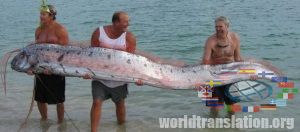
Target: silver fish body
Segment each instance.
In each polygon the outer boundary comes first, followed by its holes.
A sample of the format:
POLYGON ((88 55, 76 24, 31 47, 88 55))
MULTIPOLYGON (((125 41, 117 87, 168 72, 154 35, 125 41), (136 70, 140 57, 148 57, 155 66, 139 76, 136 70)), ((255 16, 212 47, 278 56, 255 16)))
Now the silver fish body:
POLYGON ((250 79, 250 76, 256 74, 263 72, 273 73, 273 75, 269 75, 264 78, 269 79, 273 77, 281 76, 279 70, 272 66, 252 61, 237 62, 226 64, 210 66, 211 65, 204 65, 181 67, 177 67, 165 64, 158 64, 145 57, 121 51, 110 49, 95 47, 84 48, 73 46, 62 46, 51 44, 36 44, 34 45, 30 45, 22 49, 20 53, 14 57, 11 63, 12 70, 13 69, 20 72, 26 72, 30 69, 37 73, 42 73, 45 69, 49 70, 52 74, 74 77, 82 77, 87 74, 92 75, 92 78, 96 80, 110 80, 128 82, 135 82, 138 80, 142 80, 145 84, 161 88, 176 89, 192 89, 198 86, 206 85, 212 82, 219 82, 218 85, 222 85, 250 79), (255 71, 254 73, 248 74, 237 73, 242 69, 251 69, 255 71), (228 72, 230 71, 234 71, 234 73, 228 72))

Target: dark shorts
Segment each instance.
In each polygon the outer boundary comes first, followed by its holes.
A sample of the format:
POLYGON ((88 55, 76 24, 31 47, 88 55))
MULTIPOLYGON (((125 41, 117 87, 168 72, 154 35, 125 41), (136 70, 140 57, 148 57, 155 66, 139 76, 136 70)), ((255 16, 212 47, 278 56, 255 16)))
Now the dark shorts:
POLYGON ((238 100, 234 99, 229 93, 229 87, 233 84, 228 84, 226 85, 225 85, 213 87, 212 96, 212 97, 216 97, 219 98, 218 103, 224 103, 224 101, 226 105, 230 105, 234 104, 238 102, 238 100))
POLYGON ((99 81, 92 80, 92 93, 93 99, 107 100, 107 99, 111 98, 113 102, 117 103, 118 102, 121 100, 126 98, 128 93, 128 84, 126 84, 113 88, 108 87, 99 81))
POLYGON ((54 104, 63 103, 65 100, 65 77, 56 75, 49 75, 39 74, 35 76, 35 87, 34 85, 35 91, 35 100, 42 103, 54 104))

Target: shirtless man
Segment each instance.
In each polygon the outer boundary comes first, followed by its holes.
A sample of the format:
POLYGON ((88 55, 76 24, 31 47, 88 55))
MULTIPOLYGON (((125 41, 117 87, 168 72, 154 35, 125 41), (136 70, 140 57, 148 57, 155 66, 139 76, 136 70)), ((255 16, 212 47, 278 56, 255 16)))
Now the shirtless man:
MULTIPOLYGON (((35 99, 37 103, 38 108, 41 115, 41 120, 47 120, 47 104, 56 104, 57 108, 57 113, 58 123, 62 123, 64 118, 64 111, 65 91, 65 77, 60 76, 56 75, 52 75, 48 71, 44 71, 44 74, 39 74, 35 75, 35 99)), ((35 44, 46 43, 62 45, 67 45, 69 40, 67 30, 60 24, 56 22, 56 15, 57 11, 55 9, 53 5, 42 5, 40 12, 40 26, 36 29, 35 34, 35 44)), ((28 74, 33 74, 32 71, 28 71, 28 74)))
MULTIPOLYGON (((240 48, 240 42, 239 37, 236 33, 232 32, 229 31, 229 21, 226 17, 222 16, 215 18, 215 29, 216 33, 215 33, 208 38, 205 45, 204 58, 203 56, 202 64, 212 65, 221 64, 225 64, 230 63, 236 61, 241 61, 240 48)), ((227 84, 229 85, 225 85, 213 88, 212 96, 214 97, 218 97, 219 99, 219 103, 224 103, 229 106, 229 110, 231 110, 231 105, 232 105, 237 102, 237 101, 230 98, 228 90, 231 85, 232 84, 227 84)), ((217 108, 215 107, 211 107, 211 113, 213 116, 217 116, 218 112, 217 108)), ((234 112, 232 111, 228 111, 228 114, 233 114, 234 112)))

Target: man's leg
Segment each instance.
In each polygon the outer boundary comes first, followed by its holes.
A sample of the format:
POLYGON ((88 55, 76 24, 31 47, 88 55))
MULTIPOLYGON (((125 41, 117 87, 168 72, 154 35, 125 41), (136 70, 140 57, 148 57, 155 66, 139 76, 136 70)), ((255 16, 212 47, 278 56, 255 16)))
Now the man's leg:
POLYGON ((41 120, 47 120, 47 104, 45 103, 37 102, 38 108, 39 111, 41 116, 41 120))
POLYGON ((214 118, 218 117, 218 115, 219 111, 217 107, 211 107, 210 110, 210 116, 214 118))
MULTIPOLYGON (((223 97, 221 96, 222 94, 222 89, 219 87, 212 87, 212 97, 214 98, 218 98, 218 102, 220 103, 223 102, 223 99, 219 97, 223 97)), ((214 118, 218 117, 219 112, 218 108, 212 105, 213 106, 208 105, 212 102, 208 101, 206 101, 206 106, 210 106, 210 115, 213 119, 214 118)))
POLYGON ((239 103, 239 99, 237 99, 233 98, 229 92, 229 89, 232 84, 227 84, 229 85, 225 85, 224 92, 224 100, 227 107, 227 113, 226 117, 231 118, 231 116, 235 114, 233 107, 233 105, 235 105, 238 101, 239 103))
POLYGON ((103 101, 99 99, 93 99, 93 102, 90 115, 91 123, 91 132, 96 132, 98 127, 98 125, 100 121, 101 115, 102 105, 103 101))
POLYGON ((63 122, 64 118, 64 103, 58 103, 57 106, 57 113, 58 123, 57 121, 58 124, 63 122))
POLYGON ((227 115, 224 117, 231 118, 231 116, 235 114, 234 110, 233 109, 233 105, 235 104, 229 104, 231 105, 227 105, 227 115))
POLYGON ((118 124, 120 124, 120 125, 125 123, 126 117, 126 110, 125 103, 125 99, 121 99, 121 100, 115 103, 116 107, 116 113, 118 124))

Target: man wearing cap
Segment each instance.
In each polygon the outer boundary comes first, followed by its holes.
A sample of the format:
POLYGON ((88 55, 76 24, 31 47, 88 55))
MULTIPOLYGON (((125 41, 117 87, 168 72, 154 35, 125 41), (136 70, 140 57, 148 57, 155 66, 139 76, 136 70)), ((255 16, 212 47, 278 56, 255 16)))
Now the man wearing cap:
MULTIPOLYGON (((35 74, 35 86, 34 84, 35 91, 35 99, 37 103, 38 108, 41 115, 41 120, 47 120, 47 104, 57 104, 57 113, 58 123, 62 123, 64 118, 64 111, 65 91, 65 77, 56 75, 52 75, 49 71, 45 70, 43 74, 35 74)), ((56 16, 57 12, 53 5, 48 5, 42 4, 40 12, 40 26, 36 28, 35 35, 35 43, 38 44, 46 44, 44 43, 63 45, 67 45, 69 41, 68 34, 67 30, 60 24, 56 20, 56 16)), ((29 71, 28 74, 33 75, 32 71, 29 71)))

